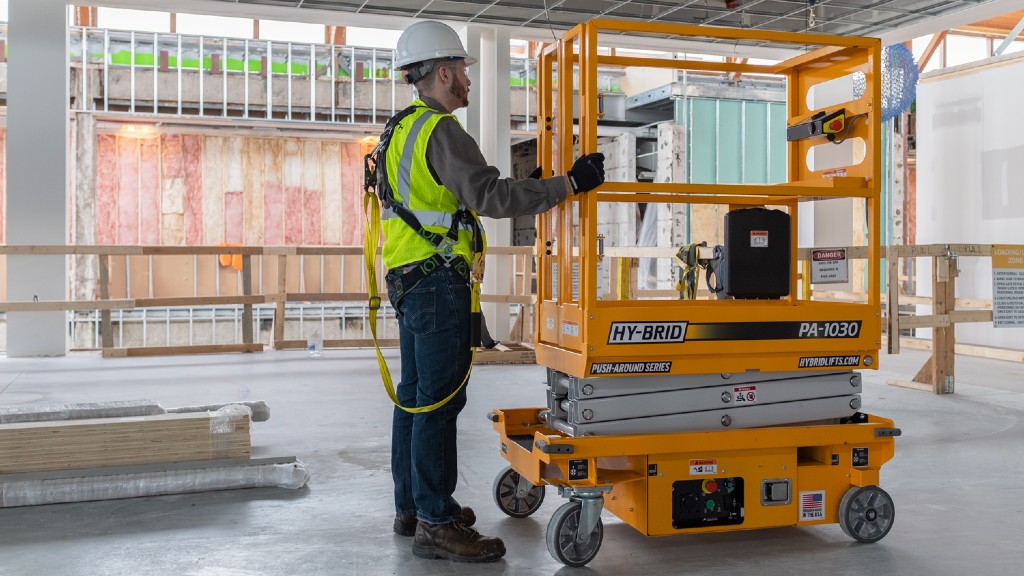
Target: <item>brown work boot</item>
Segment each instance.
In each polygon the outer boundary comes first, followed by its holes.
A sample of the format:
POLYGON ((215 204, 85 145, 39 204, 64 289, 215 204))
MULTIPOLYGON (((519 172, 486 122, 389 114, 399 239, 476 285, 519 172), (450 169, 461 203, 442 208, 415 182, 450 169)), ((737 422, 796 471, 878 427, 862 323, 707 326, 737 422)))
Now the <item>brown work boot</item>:
MULTIPOLYGON (((396 515, 393 527, 395 533, 402 536, 414 536, 418 520, 415 515, 396 515)), ((472 526, 476 520, 475 512, 469 507, 461 507, 461 523, 468 527, 472 526)))
POLYGON ((443 524, 430 524, 420 521, 416 529, 412 549, 416 556, 429 559, 442 558, 457 562, 493 562, 501 558, 507 552, 501 539, 494 537, 484 537, 475 530, 459 522, 443 524))

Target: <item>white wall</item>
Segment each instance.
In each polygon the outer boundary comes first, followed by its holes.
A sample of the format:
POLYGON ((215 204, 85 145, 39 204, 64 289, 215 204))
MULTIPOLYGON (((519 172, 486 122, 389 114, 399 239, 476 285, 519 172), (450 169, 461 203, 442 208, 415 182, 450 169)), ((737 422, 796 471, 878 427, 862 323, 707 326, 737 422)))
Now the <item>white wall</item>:
MULTIPOLYGON (((1024 55, 997 58, 992 65, 929 75, 923 79, 918 89, 917 120, 917 244, 949 243, 1024 244, 1024 132, 1019 129, 1020 94, 1024 93, 1024 55)), ((956 335, 959 342, 1024 349, 1024 328, 996 329, 989 323, 956 325, 956 335)), ((957 296, 963 298, 991 298, 991 259, 974 257, 960 259, 961 275, 957 282, 957 296)), ((918 293, 927 294, 931 292, 931 262, 926 259, 918 259, 918 293)))
POLYGON ((638 68, 632 67, 626 69, 626 74, 620 81, 620 87, 623 92, 628 95, 634 95, 665 86, 675 81, 675 70, 651 68, 638 68))

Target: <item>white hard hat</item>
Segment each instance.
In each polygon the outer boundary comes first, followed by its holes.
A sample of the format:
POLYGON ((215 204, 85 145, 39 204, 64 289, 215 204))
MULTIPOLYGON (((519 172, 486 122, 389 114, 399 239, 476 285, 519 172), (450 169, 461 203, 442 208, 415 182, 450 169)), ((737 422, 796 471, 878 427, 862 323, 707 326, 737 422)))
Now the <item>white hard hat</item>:
POLYGON ((460 58, 465 60, 467 65, 474 64, 477 60, 468 56, 457 33, 449 26, 440 22, 427 20, 415 23, 407 28, 402 34, 397 42, 396 57, 394 64, 394 70, 401 70, 411 65, 432 60, 446 58, 460 58))

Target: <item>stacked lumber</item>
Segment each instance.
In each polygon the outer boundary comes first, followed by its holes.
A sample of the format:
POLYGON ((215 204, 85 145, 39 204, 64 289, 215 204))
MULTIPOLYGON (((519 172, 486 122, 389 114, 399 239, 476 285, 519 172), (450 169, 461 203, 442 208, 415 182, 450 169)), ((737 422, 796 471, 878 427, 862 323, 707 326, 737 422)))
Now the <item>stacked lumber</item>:
POLYGON ((251 453, 249 408, 240 406, 229 406, 215 412, 161 414, 148 416, 0 424, 0 474, 10 474, 175 462, 236 459, 248 459, 251 453))
POLYGON ((229 405, 239 405, 248 407, 251 412, 251 422, 263 422, 268 420, 270 416, 269 408, 264 401, 247 401, 186 407, 166 408, 151 400, 131 400, 129 401, 112 401, 88 403, 69 403, 46 405, 14 406, 0 406, 0 424, 62 420, 75 420, 93 418, 112 418, 155 415, 169 413, 187 413, 217 411, 229 405))

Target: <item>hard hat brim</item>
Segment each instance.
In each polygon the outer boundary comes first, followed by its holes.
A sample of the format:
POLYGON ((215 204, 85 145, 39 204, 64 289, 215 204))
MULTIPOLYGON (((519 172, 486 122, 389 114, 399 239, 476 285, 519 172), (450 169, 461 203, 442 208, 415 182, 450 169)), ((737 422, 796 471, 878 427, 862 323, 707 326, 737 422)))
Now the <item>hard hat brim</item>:
MULTIPOLYGON (((397 71, 401 71, 421 63, 419 61, 414 63, 408 63, 399 65, 397 64, 393 65, 392 70, 397 71)), ((467 67, 478 63, 478 58, 467 56, 462 59, 467 67)))

